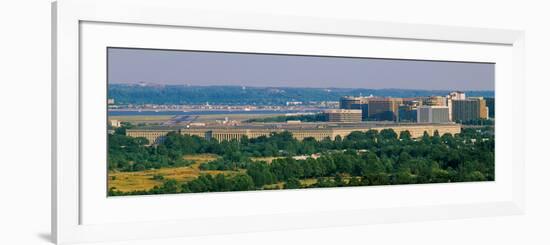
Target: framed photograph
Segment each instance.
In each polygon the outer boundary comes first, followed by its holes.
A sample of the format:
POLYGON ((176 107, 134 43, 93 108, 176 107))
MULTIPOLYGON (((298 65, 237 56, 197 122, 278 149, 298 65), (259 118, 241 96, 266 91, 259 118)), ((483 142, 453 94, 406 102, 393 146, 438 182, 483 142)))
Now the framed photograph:
POLYGON ((138 0, 130 2, 62 0, 52 4, 53 74, 52 234, 57 243, 125 240, 290 229, 521 214, 524 210, 524 116, 523 53, 524 37, 522 31, 381 22, 186 10, 183 2, 138 0))

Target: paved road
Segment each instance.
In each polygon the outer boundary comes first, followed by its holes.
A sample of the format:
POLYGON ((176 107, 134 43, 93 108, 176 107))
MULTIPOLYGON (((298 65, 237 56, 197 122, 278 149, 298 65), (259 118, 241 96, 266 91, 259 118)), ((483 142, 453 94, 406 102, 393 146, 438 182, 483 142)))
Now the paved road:
POLYGON ((168 126, 173 125, 175 125, 183 122, 187 122, 191 123, 192 122, 198 118, 198 116, 194 115, 178 115, 171 118, 171 119, 163 123, 163 124, 168 126))

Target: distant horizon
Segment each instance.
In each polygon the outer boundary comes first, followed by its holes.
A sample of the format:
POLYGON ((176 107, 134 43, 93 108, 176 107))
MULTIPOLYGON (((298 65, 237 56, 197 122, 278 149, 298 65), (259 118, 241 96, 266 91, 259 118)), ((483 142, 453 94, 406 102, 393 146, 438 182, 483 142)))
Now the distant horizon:
POLYGON ((237 85, 215 84, 201 85, 197 84, 179 83, 173 83, 151 82, 109 82, 109 85, 134 85, 141 86, 138 84, 144 83, 148 85, 163 86, 178 86, 201 87, 241 87, 266 88, 281 88, 304 89, 343 89, 358 90, 362 89, 367 90, 413 90, 422 91, 455 91, 464 92, 468 91, 477 92, 495 92, 495 90, 484 89, 482 90, 466 89, 468 90, 452 89, 427 89, 405 88, 390 88, 392 87, 384 88, 371 88, 349 87, 300 87, 278 86, 267 86, 245 85, 237 85))
POLYGON ((270 54, 227 52, 164 50, 131 48, 108 48, 108 81, 112 84, 145 83, 164 85, 221 86, 272 87, 323 88, 372 89, 394 89, 448 91, 495 91, 494 63, 485 63, 450 61, 392 59, 352 57, 311 56, 284 54, 270 54))

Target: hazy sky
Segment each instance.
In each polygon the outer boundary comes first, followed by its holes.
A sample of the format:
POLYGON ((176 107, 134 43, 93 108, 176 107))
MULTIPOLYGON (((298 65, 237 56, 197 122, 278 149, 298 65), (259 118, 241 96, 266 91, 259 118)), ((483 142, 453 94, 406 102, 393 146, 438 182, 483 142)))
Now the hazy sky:
POLYGON ((453 62, 351 58, 254 54, 179 51, 109 48, 108 53, 108 78, 110 83, 127 83, 144 82, 170 84, 211 85, 230 85, 272 87, 303 87, 364 88, 374 89, 387 88, 440 90, 494 90, 494 64, 453 62))

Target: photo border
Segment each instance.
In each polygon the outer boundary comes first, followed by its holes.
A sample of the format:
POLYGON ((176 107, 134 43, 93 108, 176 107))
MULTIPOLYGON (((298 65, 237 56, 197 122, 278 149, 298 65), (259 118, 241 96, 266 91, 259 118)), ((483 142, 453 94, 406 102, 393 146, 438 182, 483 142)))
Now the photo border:
POLYGON ((366 224, 402 222, 456 218, 519 214, 523 213, 525 205, 524 152, 524 110, 525 106, 524 63, 524 35, 522 31, 428 25, 408 24, 368 21, 344 20, 289 16, 276 16, 234 12, 226 13, 186 10, 183 2, 135 0, 131 2, 99 0, 61 0, 52 4, 52 188, 52 238, 57 243, 102 241, 109 240, 144 239, 181 236, 275 230, 366 224), (224 224, 229 228, 224 231, 208 231, 211 222, 220 222, 220 219, 197 219, 189 229, 181 229, 182 224, 175 221, 166 221, 160 227, 158 223, 139 223, 96 225, 83 225, 79 224, 80 206, 79 147, 80 110, 79 103, 79 47, 80 35, 79 24, 83 21, 138 24, 259 31, 284 32, 307 34, 387 38, 512 45, 514 54, 514 88, 517 94, 515 106, 510 109, 515 116, 513 122, 498 122, 512 124, 514 129, 512 133, 516 150, 513 156, 513 188, 510 192, 512 200, 482 204, 465 204, 402 208, 389 208, 385 210, 365 210, 330 212, 297 215, 291 214, 268 216, 273 224, 262 224, 263 216, 239 217, 239 224, 252 224, 247 226, 234 225, 229 218, 224 224), (371 219, 356 223, 353 218, 359 216, 371 219), (294 225, 288 221, 304 219, 309 220, 294 225), (337 221, 328 225, 325 220, 337 221))

